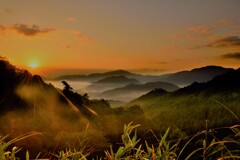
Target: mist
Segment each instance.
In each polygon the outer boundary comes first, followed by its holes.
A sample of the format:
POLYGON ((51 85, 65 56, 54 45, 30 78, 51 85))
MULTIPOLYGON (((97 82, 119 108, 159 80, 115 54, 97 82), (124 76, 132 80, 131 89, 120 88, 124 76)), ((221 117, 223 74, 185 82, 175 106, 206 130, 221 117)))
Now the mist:
POLYGON ((19 157, 24 157, 27 150, 34 156, 41 152, 44 158, 56 153, 60 150, 67 148, 74 148, 78 150, 82 150, 84 153, 101 150, 108 148, 112 142, 119 139, 112 137, 120 137, 124 124, 134 121, 134 123, 142 123, 146 131, 146 120, 140 107, 138 106, 126 108, 120 108, 112 109, 108 102, 104 100, 90 99, 85 92, 84 88, 89 85, 89 83, 83 82, 68 82, 72 86, 68 88, 59 81, 50 81, 44 82, 42 78, 37 75, 33 75, 27 71, 18 69, 5 60, 0 62, 4 79, 0 79, 3 87, 0 91, 1 97, 1 103, 0 132, 2 136, 9 135, 8 140, 12 139, 21 135, 34 132, 39 134, 20 141, 14 145, 23 148, 19 153, 19 157))

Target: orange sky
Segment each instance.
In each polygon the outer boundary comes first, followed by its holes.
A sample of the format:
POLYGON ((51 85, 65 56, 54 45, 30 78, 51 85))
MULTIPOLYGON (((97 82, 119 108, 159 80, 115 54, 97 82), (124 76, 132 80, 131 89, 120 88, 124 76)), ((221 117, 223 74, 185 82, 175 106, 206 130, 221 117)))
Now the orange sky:
POLYGON ((161 0, 157 1, 153 0, 148 1, 142 0, 124 0, 118 1, 102 0, 104 1, 92 0, 87 1, 81 0, 40 0, 33 1, 29 0, 22 1, 14 0, 3 0, 0 5, 0 55, 7 57, 14 64, 21 67, 35 64, 37 68, 53 69, 57 68, 66 69, 100 69, 105 70, 120 69, 124 69, 156 74, 176 71, 209 65, 221 65, 221 66, 238 68, 240 63, 240 13, 239 8, 240 4, 240 0, 231 0, 231 2, 224 0, 214 0, 207 2, 187 0, 180 1, 176 0, 169 1, 165 0, 161 0))

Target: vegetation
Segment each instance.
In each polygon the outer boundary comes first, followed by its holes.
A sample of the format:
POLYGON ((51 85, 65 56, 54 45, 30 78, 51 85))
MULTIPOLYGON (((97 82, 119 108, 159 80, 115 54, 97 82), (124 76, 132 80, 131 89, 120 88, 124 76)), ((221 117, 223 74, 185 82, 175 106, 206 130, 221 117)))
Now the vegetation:
POLYGON ((180 132, 184 134, 191 135, 199 131, 199 130, 203 130, 206 122, 207 121, 209 128, 216 128, 228 126, 240 123, 240 111, 239 107, 240 101, 240 68, 238 70, 226 73, 226 74, 219 76, 208 82, 204 83, 194 83, 191 85, 173 92, 167 92, 161 89, 156 89, 134 100, 128 104, 128 106, 137 105, 141 106, 146 116, 150 119, 157 130, 164 132, 169 126, 176 131, 176 134, 180 132), (231 114, 235 112, 235 116, 231 114))
MULTIPOLYGON (((201 132, 200 132, 189 138, 182 143, 183 139, 175 140, 169 140, 168 136, 171 128, 168 128, 164 135, 159 139, 155 138, 157 143, 153 144, 148 143, 146 140, 144 144, 141 144, 141 139, 137 139, 137 128, 141 125, 132 125, 132 123, 127 124, 129 125, 124 125, 124 130, 122 136, 121 135, 122 142, 118 148, 115 151, 111 145, 109 149, 104 151, 106 155, 100 158, 96 157, 92 159, 101 159, 116 160, 125 159, 123 160, 140 159, 146 160, 150 159, 155 160, 159 159, 161 160, 198 159, 202 159, 206 160, 213 159, 240 159, 240 126, 238 125, 227 128, 225 129, 230 129, 233 134, 234 140, 230 137, 226 137, 219 139, 211 134, 214 131, 207 128, 201 132), (187 150, 187 148, 190 144, 197 140, 197 145, 193 148, 191 150, 187 150)), ((5 143, 7 136, 0 138, 0 159, 5 160, 14 160, 18 159, 17 155, 20 149, 15 146, 11 149, 10 145, 12 145, 16 142, 37 134, 38 133, 31 133, 16 138, 9 141, 5 143)), ((56 154, 50 153, 49 159, 74 160, 87 160, 90 155, 90 152, 85 153, 84 150, 68 149, 61 150, 56 154)), ((26 160, 30 159, 29 153, 27 150, 26 155, 26 160)), ((36 157, 36 159, 41 156, 39 153, 36 157)))
POLYGON ((38 153, 41 152, 40 157, 52 159, 128 159, 211 159, 223 158, 229 159, 239 158, 240 130, 238 125, 240 121, 240 111, 238 107, 240 103, 240 69, 236 70, 215 78, 207 83, 194 83, 191 85, 173 92, 168 92, 162 89, 156 89, 145 95, 133 101, 126 106, 116 108, 112 108, 106 99, 90 99, 88 94, 79 94, 65 81, 62 82, 64 86, 63 90, 57 89, 50 84, 46 84, 40 76, 33 76, 29 72, 17 69, 4 59, 0 64, 2 78, 0 79, 2 87, 0 91, 1 114, 0 121, 0 133, 4 135, 11 133, 9 136, 4 136, 0 138, 0 159, 18 159, 17 157, 29 159, 37 157, 38 153), (41 136, 22 135, 33 130, 42 133, 41 136), (129 124, 125 125, 123 135, 121 129, 124 124, 129 124), (133 125, 131 122, 142 125, 133 125), (226 127, 226 126, 236 125, 232 127, 226 127), (21 147, 21 150, 15 146, 21 147))

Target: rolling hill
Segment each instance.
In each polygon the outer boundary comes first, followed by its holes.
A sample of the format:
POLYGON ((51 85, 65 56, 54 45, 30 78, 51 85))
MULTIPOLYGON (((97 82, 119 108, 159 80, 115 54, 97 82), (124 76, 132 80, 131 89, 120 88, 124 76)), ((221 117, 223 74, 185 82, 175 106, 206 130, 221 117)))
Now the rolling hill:
POLYGON ((54 79, 55 80, 61 80, 78 81, 82 81, 95 82, 108 77, 117 76, 124 76, 128 78, 134 78, 142 83, 153 82, 161 81, 175 84, 179 86, 185 86, 189 85, 194 82, 206 82, 218 75, 220 75, 233 70, 232 68, 226 68, 219 66, 204 66, 206 67, 196 68, 191 70, 187 70, 174 73, 172 73, 161 75, 144 75, 132 73, 124 70, 117 70, 109 72, 101 73, 96 73, 88 75, 66 75, 60 76, 54 79))
POLYGON ((63 75, 56 78, 54 79, 57 80, 67 80, 74 81, 78 80, 94 82, 98 81, 102 79, 109 78, 107 77, 119 76, 132 77, 138 76, 139 75, 123 70, 114 70, 116 71, 112 71, 103 73, 95 73, 87 75, 63 75))
POLYGON ((239 119, 240 111, 239 107, 240 101, 240 69, 236 69, 238 70, 233 70, 222 75, 218 76, 207 82, 200 83, 196 82, 188 86, 173 92, 167 92, 160 89, 156 89, 128 103, 128 105, 140 105, 144 111, 147 117, 151 117, 152 120, 159 130, 171 126, 176 130, 180 130, 183 132, 193 132, 204 128, 207 122, 208 127, 220 127, 227 126, 239 123, 239 119))
POLYGON ((98 97, 101 97, 107 99, 112 99, 116 100, 129 101, 156 88, 161 88, 168 91, 174 91, 178 89, 179 89, 179 87, 173 84, 164 82, 147 82, 149 83, 141 84, 129 84, 123 87, 110 90, 102 92, 98 97))
POLYGON ((171 74, 166 75, 160 79, 163 81, 164 81, 175 84, 180 86, 184 86, 189 85, 194 82, 206 82, 210 80, 216 76, 221 75, 225 73, 234 70, 231 68, 226 68, 219 66, 204 66, 206 67, 196 68, 189 71, 183 71, 171 74))
POLYGON ((119 76, 113 76, 102 79, 97 81, 93 83, 86 88, 89 90, 108 90, 114 88, 121 87, 131 83, 136 84, 140 83, 139 81, 134 78, 129 78, 121 75, 119 76))

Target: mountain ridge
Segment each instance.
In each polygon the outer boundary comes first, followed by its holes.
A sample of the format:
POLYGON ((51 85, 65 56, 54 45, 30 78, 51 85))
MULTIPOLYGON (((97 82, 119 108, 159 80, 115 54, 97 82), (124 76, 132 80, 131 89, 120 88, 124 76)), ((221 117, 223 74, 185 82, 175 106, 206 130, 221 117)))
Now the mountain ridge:
POLYGON ((146 94, 139 97, 126 104, 126 106, 139 105, 144 111, 147 117, 151 117, 151 119, 155 124, 159 130, 166 129, 170 126, 173 129, 179 130, 179 129, 183 132, 188 132, 192 131, 196 132, 200 130, 204 129, 207 121, 209 128, 214 127, 223 127, 238 124, 239 120, 232 114, 233 112, 235 116, 240 114, 239 103, 240 105, 240 69, 237 69, 218 76, 207 82, 195 82, 188 86, 173 92, 168 92, 161 89, 156 89, 151 91, 146 94))
POLYGON ((155 82, 159 81, 168 82, 175 84, 179 86, 186 86, 194 82, 205 82, 210 80, 214 77, 233 70, 233 68, 226 68, 221 66, 211 65, 207 65, 209 66, 205 66, 198 68, 194 68, 190 70, 184 70, 179 72, 163 74, 164 75, 145 75, 133 73, 125 70, 116 70, 108 72, 100 73, 95 73, 87 75, 66 75, 60 76, 54 79, 55 80, 72 80, 74 81, 79 80, 95 82, 101 79, 106 78, 112 76, 117 76, 121 75, 125 76, 129 78, 134 78, 138 80, 142 83, 151 82, 155 82))
POLYGON ((133 97, 137 98, 136 97, 137 95, 140 96, 140 95, 152 90, 153 89, 157 88, 161 88, 170 91, 174 91, 178 89, 179 89, 179 87, 173 84, 167 82, 163 82, 159 81, 160 82, 150 82, 143 84, 129 84, 123 87, 113 89, 105 91, 101 93, 97 96, 108 99, 110 99, 108 98, 115 99, 126 101, 126 100, 128 101, 134 98, 133 97), (116 98, 119 97, 123 97, 121 96, 126 96, 126 98, 116 98))

